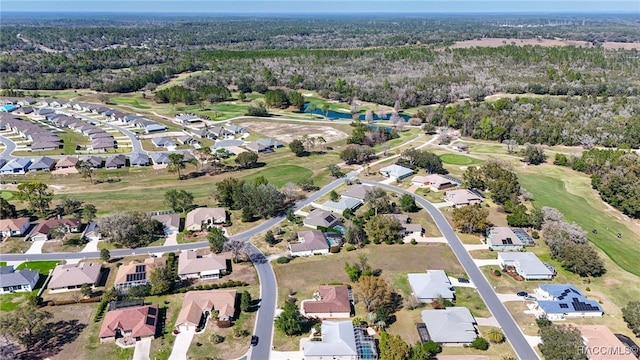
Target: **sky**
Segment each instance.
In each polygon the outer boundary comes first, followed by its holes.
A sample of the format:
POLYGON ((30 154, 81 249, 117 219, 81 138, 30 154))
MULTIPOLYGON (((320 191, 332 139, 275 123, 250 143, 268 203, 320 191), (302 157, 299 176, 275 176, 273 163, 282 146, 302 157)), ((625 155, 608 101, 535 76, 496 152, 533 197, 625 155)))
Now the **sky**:
POLYGON ((606 1, 584 0, 495 0, 491 1, 479 0, 400 0, 396 1, 368 0, 330 0, 326 1, 312 0, 285 1, 279 0, 255 0, 251 1, 241 0, 201 0, 197 1, 185 0, 181 1, 171 0, 85 0, 60 1, 52 0, 47 1, 37 0, 0 0, 0 8, 1 12, 102 12, 185 13, 210 14, 258 14, 331 13, 338 14, 361 13, 534 13, 634 13, 640 14, 640 0, 616 0, 606 1))

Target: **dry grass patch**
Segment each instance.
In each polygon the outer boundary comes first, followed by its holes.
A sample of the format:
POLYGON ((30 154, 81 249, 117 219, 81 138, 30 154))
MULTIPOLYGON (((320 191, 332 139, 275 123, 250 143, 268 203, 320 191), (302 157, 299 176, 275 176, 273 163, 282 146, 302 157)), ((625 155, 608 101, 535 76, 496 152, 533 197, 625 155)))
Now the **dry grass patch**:
MULTIPOLYGON (((250 133, 257 132, 266 136, 270 137, 287 144, 295 139, 299 139, 306 135, 310 137, 323 137, 327 143, 333 143, 347 138, 350 131, 344 131, 348 130, 348 126, 342 125, 330 125, 311 124, 307 122, 301 123, 278 121, 271 121, 262 119, 260 120, 244 120, 238 123, 249 130, 250 133)), ((315 144, 318 149, 323 147, 323 144, 315 144)))
POLYGON ((489 250, 473 250, 468 252, 470 254, 472 258, 477 259, 497 259, 497 252, 489 250))
POLYGON ((11 237, 0 242, 0 253, 23 253, 31 247, 32 243, 29 241, 24 241, 23 238, 11 237))

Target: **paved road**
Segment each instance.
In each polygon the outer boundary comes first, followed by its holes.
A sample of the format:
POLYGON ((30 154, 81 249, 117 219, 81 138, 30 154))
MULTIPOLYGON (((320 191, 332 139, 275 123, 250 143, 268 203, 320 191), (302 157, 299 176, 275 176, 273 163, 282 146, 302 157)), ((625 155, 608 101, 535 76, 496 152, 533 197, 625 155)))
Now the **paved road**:
POLYGON ((86 115, 76 111, 72 111, 67 109, 67 112, 74 114, 79 117, 87 121, 93 121, 98 122, 106 126, 114 128, 118 130, 130 138, 132 144, 133 152, 144 152, 142 145, 140 141, 134 133, 124 128, 110 123, 105 121, 95 119, 86 115))
MULTIPOLYGON (((500 300, 492 287, 478 268, 458 237, 442 213, 430 203, 424 199, 418 196, 414 196, 417 203, 424 207, 430 214, 441 232, 446 238, 451 248, 471 280, 475 285, 480 295, 487 306, 500 325, 503 332, 519 358, 524 360, 539 359, 538 355, 529 344, 515 321, 500 300)), ((397 187, 366 180, 361 180, 362 183, 379 186, 395 192, 414 195, 406 191, 397 187)))
POLYGON ((17 148, 16 144, 12 141, 8 139, 3 136, 0 136, 0 142, 4 143, 5 148, 0 154, 0 159, 10 160, 14 158, 11 154, 17 148))

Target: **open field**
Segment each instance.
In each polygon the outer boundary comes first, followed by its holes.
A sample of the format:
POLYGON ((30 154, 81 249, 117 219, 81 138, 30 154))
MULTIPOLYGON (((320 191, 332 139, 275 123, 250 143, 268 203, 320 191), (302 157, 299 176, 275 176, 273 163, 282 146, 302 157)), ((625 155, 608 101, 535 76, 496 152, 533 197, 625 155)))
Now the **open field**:
MULTIPOLYGON (((287 123, 279 121, 261 121, 245 121, 239 122, 244 127, 248 129, 250 133, 255 131, 280 141, 287 144, 296 139, 301 139, 304 134, 310 137, 323 137, 327 143, 331 143, 348 138, 348 134, 343 131, 337 129, 333 126, 321 125, 315 125, 307 123, 287 123)), ((322 148, 323 144, 316 144, 322 148)))
POLYGON ((31 247, 31 242, 25 241, 23 237, 10 237, 1 242, 0 243, 0 253, 23 253, 31 247))
MULTIPOLYGON (((483 39, 478 39, 459 41, 448 47, 452 49, 459 48, 484 47, 496 47, 509 45, 522 46, 536 46, 549 47, 566 46, 585 47, 589 48, 593 47, 593 44, 589 42, 575 40, 553 39, 528 39, 506 38, 481 38, 483 39)), ((633 49, 640 49, 640 43, 606 42, 602 43, 602 47, 606 49, 624 49, 628 50, 633 49)))
POLYGON ((466 166, 473 165, 477 165, 481 163, 481 161, 472 158, 464 155, 456 154, 444 154, 439 156, 443 163, 447 164, 456 165, 462 165, 466 166))
POLYGON ((13 199, 16 193, 17 192, 11 191, 0 191, 0 197, 8 201, 13 199))

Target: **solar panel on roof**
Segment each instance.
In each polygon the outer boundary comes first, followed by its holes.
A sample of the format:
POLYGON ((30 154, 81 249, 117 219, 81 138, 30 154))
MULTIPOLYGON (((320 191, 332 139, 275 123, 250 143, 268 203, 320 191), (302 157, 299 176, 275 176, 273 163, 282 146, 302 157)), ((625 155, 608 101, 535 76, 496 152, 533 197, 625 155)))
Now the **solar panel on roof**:
POLYGON ((504 245, 508 245, 513 244, 513 242, 511 238, 506 238, 502 240, 502 242, 504 245))
POLYGON ((562 304, 559 304, 560 308, 566 308, 564 309, 568 308, 568 305, 564 303, 560 303, 562 304))
POLYGON ((147 317, 146 320, 146 325, 154 325, 155 323, 155 318, 153 317, 147 317))
POLYGON ((146 266, 144 265, 136 265, 135 270, 136 273, 146 272, 145 271, 146 266))
POLYGON ((157 312, 158 311, 154 308, 149 308, 148 313, 150 314, 148 315, 153 315, 155 316, 157 312))

